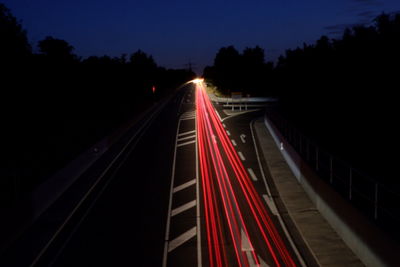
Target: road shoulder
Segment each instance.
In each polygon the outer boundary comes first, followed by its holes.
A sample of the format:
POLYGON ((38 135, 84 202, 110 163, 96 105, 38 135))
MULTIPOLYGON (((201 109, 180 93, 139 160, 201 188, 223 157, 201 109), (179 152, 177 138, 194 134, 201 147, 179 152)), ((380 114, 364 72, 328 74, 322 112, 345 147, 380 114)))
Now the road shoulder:
POLYGON ((263 163, 263 168, 270 174, 267 178, 279 210, 288 228, 299 248, 309 266, 364 266, 351 250, 346 246, 344 242, 318 211, 294 176, 267 129, 264 124, 261 117, 254 122, 254 128, 258 145, 262 152, 260 156, 263 163))

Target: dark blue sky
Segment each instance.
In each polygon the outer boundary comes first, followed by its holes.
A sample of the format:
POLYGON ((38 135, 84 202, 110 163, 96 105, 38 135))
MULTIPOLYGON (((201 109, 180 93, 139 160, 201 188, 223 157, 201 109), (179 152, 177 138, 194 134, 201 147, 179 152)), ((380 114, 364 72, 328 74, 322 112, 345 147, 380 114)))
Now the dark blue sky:
POLYGON ((31 42, 36 45, 38 41, 49 35, 66 40, 74 46, 77 54, 83 57, 106 54, 117 57, 123 53, 129 54, 139 49, 153 55, 159 65, 174 68, 183 67, 190 60, 196 64, 199 73, 206 64, 211 64, 218 49, 223 46, 232 45, 241 50, 248 46, 259 45, 265 49, 267 60, 275 60, 285 49, 301 46, 303 42, 311 43, 324 34, 336 38, 346 25, 370 22, 372 18, 384 11, 388 13, 400 11, 400 0, 394 0, 246 0, 233 0, 229 1, 211 0, 196 1, 168 0, 18 0, 0 0, 10 8, 15 16, 22 21, 31 42))

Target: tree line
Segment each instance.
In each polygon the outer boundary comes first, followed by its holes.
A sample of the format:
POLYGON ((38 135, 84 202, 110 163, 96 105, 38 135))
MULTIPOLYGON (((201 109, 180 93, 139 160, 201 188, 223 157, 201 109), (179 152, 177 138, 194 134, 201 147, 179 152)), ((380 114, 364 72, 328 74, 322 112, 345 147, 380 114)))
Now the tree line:
POLYGON ((140 50, 128 55, 118 57, 102 56, 93 56, 83 59, 74 53, 74 47, 66 41, 50 36, 38 42, 36 50, 29 42, 26 31, 18 20, 6 6, 0 3, 0 73, 1 124, 2 132, 0 138, 2 166, 0 172, 0 206, 16 199, 29 192, 53 173, 103 137, 111 133, 134 116, 174 91, 178 86, 194 77, 194 72, 182 69, 167 69, 157 65, 153 57, 140 50), (154 94, 152 90, 154 85, 156 89, 154 94))
POLYGON ((374 175, 393 184, 393 168, 396 164, 390 155, 394 148, 398 148, 398 132, 394 127, 399 110, 397 92, 399 84, 400 63, 400 14, 387 14, 383 13, 375 18, 370 25, 358 25, 345 29, 341 37, 334 40, 323 35, 314 43, 287 50, 279 58, 275 64, 264 62, 263 50, 258 47, 245 49, 241 55, 233 46, 221 48, 216 55, 213 66, 206 67, 204 71, 205 78, 217 86, 225 93, 233 91, 249 92, 254 95, 270 95, 279 97, 279 112, 304 132, 332 152, 362 168, 367 169, 374 175), (382 140, 386 140, 390 145, 384 145, 382 140))
POLYGON ((248 94, 257 94, 259 95, 274 94, 272 87, 268 87, 273 69, 273 62, 265 62, 265 54, 263 49, 258 46, 251 48, 246 48, 242 53, 238 52, 234 46, 228 46, 220 49, 215 57, 213 66, 207 66, 204 70, 204 77, 215 85, 224 94, 228 94, 235 91, 239 91, 248 94))

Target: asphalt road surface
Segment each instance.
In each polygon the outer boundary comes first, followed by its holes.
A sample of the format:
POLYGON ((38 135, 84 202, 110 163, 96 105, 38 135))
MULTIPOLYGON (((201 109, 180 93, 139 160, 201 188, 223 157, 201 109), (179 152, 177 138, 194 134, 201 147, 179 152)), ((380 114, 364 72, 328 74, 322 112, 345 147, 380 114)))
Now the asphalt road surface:
POLYGON ((162 103, 148 116, 139 122, 124 139, 94 165, 80 181, 76 183, 12 246, 0 258, 0 266, 11 266, 305 266, 301 257, 277 210, 266 180, 267 170, 262 169, 256 143, 252 130, 252 121, 263 114, 262 109, 226 114, 221 105, 211 103, 205 91, 204 83, 199 82, 184 87, 172 98, 162 103))

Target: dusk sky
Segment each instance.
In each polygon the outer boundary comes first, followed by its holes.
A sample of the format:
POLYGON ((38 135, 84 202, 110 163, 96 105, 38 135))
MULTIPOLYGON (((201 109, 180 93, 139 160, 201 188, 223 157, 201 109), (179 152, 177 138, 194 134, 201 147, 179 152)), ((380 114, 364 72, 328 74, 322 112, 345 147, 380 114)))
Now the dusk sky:
POLYGON ((21 20, 35 49, 37 42, 47 36, 64 39, 75 47, 75 53, 84 58, 91 55, 102 55, 119 56, 124 53, 129 54, 139 49, 151 54, 159 65, 172 68, 182 68, 190 61, 196 65, 195 70, 201 74, 204 66, 212 63, 216 53, 221 46, 234 45, 238 50, 257 45, 265 49, 267 60, 274 60, 288 48, 302 46, 303 42, 312 43, 323 34, 333 37, 340 37, 343 30, 347 25, 369 23, 377 15, 383 12, 389 13, 400 11, 400 0, 337 0, 333 1, 321 0, 283 0, 279 1, 265 0, 237 0, 225 1, 215 0, 191 1, 171 0, 167 1, 155 0, 6 0, 0 0, 10 8, 15 16, 21 20))

